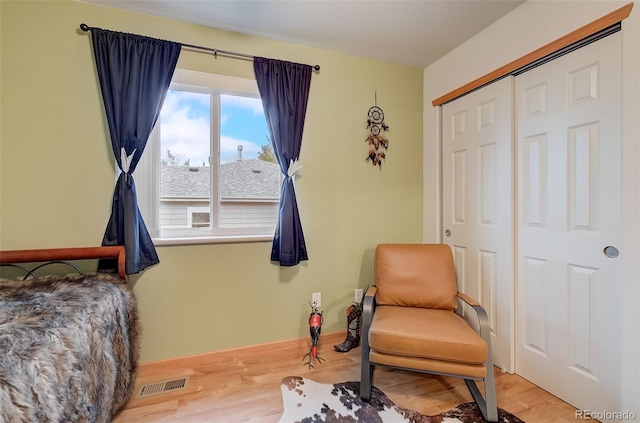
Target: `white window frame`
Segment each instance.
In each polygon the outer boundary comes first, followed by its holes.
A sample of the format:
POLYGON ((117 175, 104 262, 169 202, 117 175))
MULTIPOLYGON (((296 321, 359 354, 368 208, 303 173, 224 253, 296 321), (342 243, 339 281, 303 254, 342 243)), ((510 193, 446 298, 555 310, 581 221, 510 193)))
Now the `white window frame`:
MULTIPOLYGON (((220 166, 219 153, 219 103, 212 101, 212 135, 210 164, 211 168, 212 194, 210 205, 211 221, 211 228, 160 229, 160 206, 161 202, 160 185, 160 166, 161 152, 159 124, 155 127, 150 136, 144 153, 134 172, 138 197, 138 205, 148 230, 155 245, 179 245, 238 242, 272 241, 276 227, 218 228, 220 200, 218 178, 220 166)), ((240 95, 259 98, 259 91, 255 80, 199 72, 180 69, 175 70, 171 85, 172 89, 187 88, 192 91, 197 91, 199 87, 204 87, 201 92, 210 92, 209 88, 220 94, 240 95)))

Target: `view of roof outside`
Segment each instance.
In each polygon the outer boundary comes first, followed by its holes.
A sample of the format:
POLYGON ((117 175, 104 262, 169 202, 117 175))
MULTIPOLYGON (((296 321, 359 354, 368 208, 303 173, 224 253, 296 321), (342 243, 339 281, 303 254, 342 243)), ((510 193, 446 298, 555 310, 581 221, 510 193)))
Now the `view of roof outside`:
MULTIPOLYGON (((220 171, 221 189, 221 200, 250 200, 278 200, 280 191, 280 179, 281 173, 278 164, 257 159, 250 159, 231 162, 222 165, 220 171)), ((175 166, 161 165, 161 177, 163 182, 161 188, 161 195, 162 199, 179 198, 195 198, 208 199, 210 195, 210 167, 184 166, 175 166)))

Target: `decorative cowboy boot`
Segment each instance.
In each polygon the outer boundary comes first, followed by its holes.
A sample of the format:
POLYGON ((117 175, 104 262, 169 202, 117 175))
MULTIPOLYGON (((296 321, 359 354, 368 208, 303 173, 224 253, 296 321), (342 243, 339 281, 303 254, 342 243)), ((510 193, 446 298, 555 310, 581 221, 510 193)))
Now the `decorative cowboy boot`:
POLYGON ((360 342, 360 325, 362 308, 360 304, 353 304, 347 308, 347 313, 348 325, 347 336, 344 342, 338 345, 334 345, 334 349, 339 352, 346 352, 358 346, 360 342))

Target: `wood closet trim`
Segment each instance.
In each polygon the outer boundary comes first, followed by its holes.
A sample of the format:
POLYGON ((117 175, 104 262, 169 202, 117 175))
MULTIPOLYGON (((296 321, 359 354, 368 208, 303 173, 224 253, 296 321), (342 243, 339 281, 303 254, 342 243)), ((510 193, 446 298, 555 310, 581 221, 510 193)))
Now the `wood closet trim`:
POLYGON ((487 84, 510 74, 517 70, 573 44, 579 41, 620 22, 629 16, 633 7, 634 3, 630 3, 586 25, 519 58, 485 75, 462 86, 432 101, 432 106, 440 106, 454 99, 464 95, 487 84))

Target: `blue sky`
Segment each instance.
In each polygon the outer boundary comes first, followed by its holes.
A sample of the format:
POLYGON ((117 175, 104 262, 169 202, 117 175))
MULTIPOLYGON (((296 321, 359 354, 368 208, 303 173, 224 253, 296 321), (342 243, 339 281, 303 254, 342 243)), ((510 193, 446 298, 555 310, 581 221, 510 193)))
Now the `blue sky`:
MULTIPOLYGON (((210 122, 210 108, 209 95, 185 91, 169 90, 165 99, 161 115, 161 131, 162 155, 164 156, 167 149, 179 157, 180 164, 188 159, 190 165, 202 166, 204 162, 208 167, 210 122)), ((236 160, 238 156, 238 144, 243 146, 242 158, 247 159, 256 158, 263 145, 268 143, 268 132, 260 98, 226 95, 220 95, 221 110, 221 162, 225 163, 236 160)))

